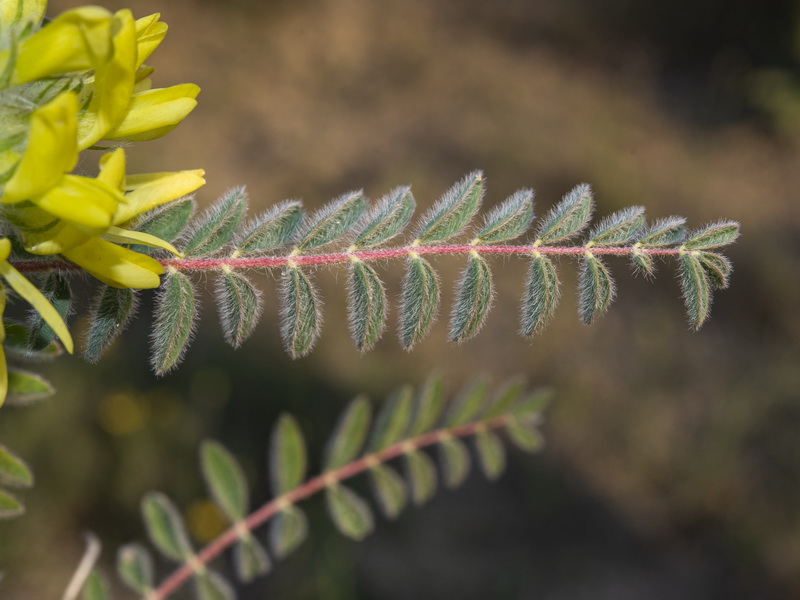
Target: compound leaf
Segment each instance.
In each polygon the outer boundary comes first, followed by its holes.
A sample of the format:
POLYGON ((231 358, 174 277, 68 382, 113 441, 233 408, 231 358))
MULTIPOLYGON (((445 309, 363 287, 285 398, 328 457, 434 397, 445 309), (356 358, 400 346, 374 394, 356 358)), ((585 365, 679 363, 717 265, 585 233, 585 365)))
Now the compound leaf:
POLYGON ((341 467, 355 459, 364 444, 370 423, 371 411, 371 405, 365 396, 358 396, 350 404, 342 415, 328 444, 325 463, 325 470, 329 471, 341 467))
POLYGON ((615 294, 615 287, 606 267, 600 259, 588 253, 583 262, 579 278, 579 313, 584 323, 591 324, 606 311, 615 294))
POLYGON ((217 292, 216 297, 218 305, 221 325, 225 339, 232 347, 237 348, 251 335, 257 324, 261 313, 262 305, 260 292, 246 276, 230 269, 223 269, 217 280, 217 292))
POLYGON ((319 308, 320 302, 315 288, 306 273, 295 267, 289 267, 284 270, 281 288, 281 331, 284 345, 292 358, 300 358, 310 352, 318 337, 320 331, 322 318, 319 308))
POLYGON ((204 478, 211 495, 224 514, 233 522, 239 521, 246 516, 249 502, 249 493, 245 477, 239 464, 230 452, 218 442, 211 440, 204 440, 201 445, 201 465, 204 478))
POLYGON ((467 268, 463 272, 457 286, 455 301, 452 308, 449 337, 451 341, 460 343, 474 336, 483 325, 492 303, 494 293, 491 272, 485 260, 476 253, 470 257, 467 268))
POLYGON ((359 260, 351 262, 350 273, 349 308, 349 330, 358 350, 363 352, 371 349, 380 337, 384 329, 387 310, 385 292, 382 282, 372 267, 359 260))
POLYGON ((587 245, 598 246, 623 245, 637 238, 645 226, 644 208, 640 206, 634 206, 618 211, 602 219, 590 232, 587 245))
POLYGON ((135 313, 138 306, 138 296, 133 290, 125 288, 116 288, 106 285, 102 285, 91 310, 84 352, 84 357, 92 363, 97 362, 105 351, 122 331, 135 313))
POLYGON ((528 230, 533 218, 533 205, 534 191, 530 189, 524 189, 516 192, 501 204, 493 208, 484 218, 484 224, 475 237, 474 244, 489 244, 507 241, 517 238, 528 230))
POLYGON ((396 518, 405 506, 407 502, 408 493, 403 479, 391 468, 385 465, 377 465, 370 469, 370 473, 373 490, 380 507, 385 516, 390 519, 396 518))
POLYGON ((402 298, 400 316, 400 339, 404 349, 409 350, 426 335, 434 321, 438 309, 440 298, 440 286, 436 273, 427 261, 415 255, 408 260, 406 273, 402 285, 402 298))
POLYGON ((366 201, 361 190, 346 193, 321 208, 309 217, 302 230, 296 248, 299 252, 324 245, 335 240, 348 232, 359 219, 366 208, 366 201))
POLYGON ((307 456, 305 443, 300 429, 296 421, 291 415, 283 414, 279 419, 273 431, 271 440, 270 469, 273 494, 277 496, 287 493, 301 484, 306 473, 307 463, 307 456))
POLYGON ((371 533, 374 527, 374 522, 371 510, 365 501, 349 489, 339 484, 334 484, 326 487, 326 504, 330 515, 338 530, 344 535, 356 540, 361 540, 371 533))
POLYGON ((180 271, 168 270, 163 280, 156 298, 155 319, 152 335, 152 353, 151 362, 156 373, 160 375, 169 371, 180 362, 191 339, 197 314, 196 295, 190 279, 180 271))
POLYGON ((537 240, 543 243, 553 243, 565 240, 583 230, 591 218, 593 210, 593 199, 591 187, 586 184, 580 184, 563 197, 562 201, 550 210, 540 226, 538 231, 537 240))
POLYGON ((176 561, 182 561, 191 556, 193 552, 183 520, 171 501, 163 494, 159 492, 150 492, 143 497, 142 506, 143 517, 148 534, 153 544, 162 554, 176 561))
POLYGON ((420 243, 440 242, 446 240, 460 233, 476 213, 482 200, 484 179, 481 171, 474 171, 455 184, 422 216, 416 237, 420 243))
POLYGON ((409 187, 398 187, 380 199, 367 215, 366 222, 352 245, 358 248, 369 248, 377 246, 391 239, 401 232, 407 225, 414 211, 416 203, 409 187))
POLYGON ((297 231, 303 218, 303 213, 300 202, 294 200, 281 202, 247 223, 240 234, 237 234, 235 244, 237 254, 246 256, 271 251, 289 242, 297 231))
POLYGON ((559 280, 553 263, 549 258, 539 255, 534 257, 531 263, 522 300, 521 323, 521 334, 527 337, 540 332, 551 320, 557 307, 560 297, 559 280))
POLYGON ((215 203, 205 211, 189 235, 185 245, 184 252, 186 256, 196 258, 210 255, 220 249, 232 239, 244 214, 247 203, 247 195, 244 187, 237 187, 227 192, 215 203))

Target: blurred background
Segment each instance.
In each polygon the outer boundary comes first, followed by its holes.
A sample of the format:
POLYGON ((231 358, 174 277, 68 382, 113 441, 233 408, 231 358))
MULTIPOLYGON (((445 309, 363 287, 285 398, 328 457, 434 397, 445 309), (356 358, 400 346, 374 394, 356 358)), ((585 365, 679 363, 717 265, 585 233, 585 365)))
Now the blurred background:
MULTIPOLYGON (((3 410, 0 439, 29 461, 38 477, 24 518, 0 524, 0 598, 14 600, 58 598, 82 552, 82 531, 94 530, 106 543, 102 565, 110 572, 117 544, 144 537, 137 504, 145 491, 160 488, 185 509, 199 545, 219 528, 206 503, 196 457, 199 441, 210 436, 227 445, 246 466, 258 502, 267 497, 265 465, 269 433, 278 413, 296 414, 317 457, 337 414, 358 391, 380 400, 402 382, 420 383, 438 369, 452 394, 479 372, 499 383, 517 374, 557 392, 544 429, 548 447, 534 458, 511 450, 508 472, 492 485, 476 471, 457 492, 440 492, 426 507, 407 510, 393 523, 379 517, 376 534, 359 544, 336 534, 318 499, 309 503, 313 536, 267 577, 241 589, 241 599, 311 599, 784 599, 800 597, 800 201, 800 4, 793 0, 643 3, 630 0, 513 0, 441 2, 422 0, 170 0, 104 1, 110 9, 132 6, 136 17, 160 11, 171 32, 151 59, 157 87, 191 80, 202 87, 199 106, 186 122, 164 139, 137 146, 129 155, 130 172, 206 168, 208 183, 197 198, 205 206, 228 188, 245 183, 254 212, 282 199, 301 198, 310 209, 356 187, 375 199, 397 185, 411 184, 421 211, 462 175, 478 167, 486 171, 488 208, 523 186, 536 188, 536 214, 541 215, 576 183, 593 185, 599 216, 633 204, 645 205, 649 218, 683 214, 693 228, 724 217, 742 222, 742 238, 728 253, 735 267, 730 289, 716 294, 711 319, 699 333, 688 331, 673 263, 664 263, 654 283, 631 275, 626 260, 608 260, 620 293, 606 316, 589 328, 575 317, 575 262, 560 261, 564 295, 554 323, 531 343, 515 334, 526 264, 519 260, 492 259, 498 295, 487 325, 476 338, 458 348, 447 344, 444 314, 428 338, 409 354, 402 351, 391 329, 373 352, 360 356, 347 336, 344 270, 323 268, 317 275, 326 306, 322 338, 311 356, 294 362, 283 353, 278 333, 275 274, 262 277, 266 313, 255 335, 237 352, 224 345, 211 295, 205 295, 202 325, 181 369, 157 380, 148 368, 149 298, 129 332, 95 368, 68 356, 45 368, 60 393, 34 408, 3 410)), ((442 256, 433 262, 442 275, 446 312, 462 259, 442 256)), ((403 267, 395 263, 379 268, 396 299, 403 267)), ((83 3, 51 1, 50 15, 83 3)))

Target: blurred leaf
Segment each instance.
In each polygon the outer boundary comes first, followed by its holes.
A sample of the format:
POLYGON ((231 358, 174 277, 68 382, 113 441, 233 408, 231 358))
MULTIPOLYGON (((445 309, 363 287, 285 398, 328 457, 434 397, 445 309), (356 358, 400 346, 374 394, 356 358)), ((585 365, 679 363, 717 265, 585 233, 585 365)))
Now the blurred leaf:
POLYGON ((543 443, 541 435, 537 428, 536 424, 525 419, 513 419, 506 428, 510 440, 515 446, 524 451, 529 452, 535 452, 541 449, 543 443))
POLYGON ((525 233, 529 228, 533 218, 533 202, 534 192, 530 189, 523 189, 515 193, 501 204, 493 208, 484 218, 484 225, 475 237, 475 243, 484 244, 498 243, 514 239, 525 233))
POLYGON ((401 232, 407 225, 415 209, 415 201, 409 187, 398 187, 380 199, 367 215, 366 224, 361 230, 352 245, 358 248, 371 248, 379 245, 391 239, 401 232))
POLYGON ((3 345, 4 350, 25 358, 44 359, 48 360, 60 356, 63 352, 63 348, 56 339, 45 347, 36 351, 29 349, 30 330, 27 325, 11 320, 4 320, 5 332, 6 336, 3 345))
MULTIPOLYGON (((72 300, 72 294, 69 282, 65 275, 58 271, 51 271, 39 289, 45 297, 65 322, 70 312, 72 300)), ((34 352, 47 348, 54 341, 56 334, 37 310, 31 309, 30 314, 29 348, 34 352)))
POLYGON ((336 429, 328 443, 324 471, 330 471, 342 467, 355 459, 364 444, 370 423, 371 407, 366 397, 358 396, 350 404, 340 418, 336 429))
POLYGON ((485 411, 481 415, 481 419, 490 419, 510 412, 512 408, 518 400, 525 387, 525 379, 518 377, 507 382, 494 397, 485 411))
POLYGON ((326 487, 326 503, 330 515, 338 530, 344 535, 356 540, 361 540, 371 533, 374 527, 372 512, 364 500, 347 488, 339 484, 334 484, 326 487))
POLYGON ((721 221, 710 225, 703 229, 697 232, 692 232, 692 236, 683 245, 686 249, 693 250, 708 250, 732 243, 739 237, 739 223, 731 221, 721 221))
POLYGON ((601 260, 593 255, 587 254, 583 261, 579 279, 579 313, 584 323, 591 324, 607 310, 608 306, 615 296, 615 288, 612 280, 605 266, 601 260))
POLYGON ((481 171, 474 171, 466 176, 449 189, 421 218, 416 237, 419 242, 426 243, 444 241, 460 233, 476 213, 481 203, 483 195, 483 175, 481 171))
POLYGON ((400 339, 404 349, 409 350, 426 335, 435 319, 440 299, 440 287, 436 273, 427 261, 415 255, 409 258, 407 262, 407 270, 402 285, 402 300, 400 318, 400 339))
POLYGON ((111 596, 108 584, 104 577, 98 572, 98 571, 93 570, 87 579, 83 589, 82 600, 111 600, 111 596))
POLYGON ((270 546, 275 556, 279 559, 283 559, 292 552, 304 541, 308 534, 308 522, 303 512, 296 507, 290 506, 274 516, 270 523, 269 536, 270 546))
POLYGON ((181 562, 193 554, 193 550, 190 543, 183 520, 175 507, 165 495, 159 492, 150 492, 142 499, 142 509, 144 521, 151 541, 158 550, 169 558, 181 562))
POLYGON ((633 206, 616 212, 602 219, 590 232, 587 245, 598 246, 609 246, 624 245, 636 239, 645 227, 644 208, 640 206, 633 206))
POLYGON ((440 457, 443 474, 444 482, 447 487, 452 489, 461 485, 469 473, 470 467, 470 460, 468 451, 464 444, 455 438, 443 440, 439 443, 440 457))
POLYGON ((477 416, 485 400, 488 386, 486 379, 481 377, 470 383, 458 396, 449 409, 444 419, 444 425, 447 427, 455 427, 469 422, 477 416))
POLYGON ((8 367, 8 388, 6 400, 9 405, 27 405, 45 398, 52 396, 56 390, 45 378, 38 374, 11 367, 8 367))
POLYGON ((699 329, 708 317, 711 301, 711 295, 708 276, 699 258, 691 253, 683 253, 681 257, 681 283, 684 301, 689 319, 693 328, 699 329))
POLYGON ((194 574, 195 590, 198 600, 235 600, 236 595, 229 583, 223 577, 217 573, 208 569, 201 573, 194 574))
POLYGON ((404 437, 410 422, 413 405, 413 388, 407 384, 395 392, 384 405, 381 411, 376 418, 369 447, 371 452, 376 452, 401 441, 404 437))
POLYGON ((711 252, 701 252, 698 257, 712 286, 717 289, 724 289, 728 287, 730 274, 732 270, 732 266, 729 260, 724 256, 720 254, 711 252))
POLYGON ((478 432, 475 438, 475 443, 480 464, 484 473, 488 479, 493 480, 499 477, 505 469, 505 450, 503 445, 495 433, 489 430, 478 432))
POLYGON ((4 519, 16 517, 24 513, 25 511, 23 504, 13 496, 0 488, 0 519, 4 519))
POLYGON ((531 392, 520 401, 513 409, 513 414, 519 417, 532 416, 539 413, 549 404, 552 399, 553 394, 551 389, 545 388, 531 392))
POLYGON ((407 495, 408 495, 404 481, 393 469, 385 465, 376 465, 370 469, 370 473, 373 490, 376 498, 385 516, 390 519, 396 518, 407 503, 407 495))
POLYGON ((299 358, 309 353, 316 341, 320 331, 322 318, 315 288, 306 273, 295 267, 284 269, 280 294, 282 323, 281 332, 285 347, 292 358, 299 358))
POLYGON ((257 324, 261 313, 262 305, 260 292, 245 275, 239 273, 229 269, 223 269, 218 278, 217 292, 216 297, 220 315, 220 320, 226 341, 233 347, 237 348, 251 335, 257 324))
POLYGON ((271 569, 271 562, 265 550, 253 536, 249 535, 245 537, 241 537, 234 547, 234 562, 237 574, 240 580, 246 583, 251 581, 257 577, 265 574, 271 569))
POLYGON ((84 353, 84 357, 90 362, 94 363, 98 361, 103 353, 123 330, 137 309, 138 301, 138 296, 133 290, 116 288, 101 284, 90 313, 84 353))
POLYGON ((237 254, 246 256, 271 251, 289 242, 295 234, 303 219, 303 212, 299 201, 285 201, 273 206, 268 210, 246 224, 241 234, 237 235, 235 244, 237 254))
POLYGON ((220 444, 212 440, 203 440, 200 451, 202 471, 207 486, 213 498, 224 514, 233 522, 241 521, 246 516, 249 503, 249 494, 246 480, 239 464, 230 452, 220 444))
POLYGON ((291 415, 283 414, 279 419, 273 431, 271 440, 270 469, 273 493, 277 496, 287 493, 300 485, 305 477, 307 465, 307 456, 305 443, 300 429, 296 421, 291 415))
POLYGON ((593 203, 592 190, 588 184, 580 184, 563 197, 562 201, 551 209, 540 225, 538 230, 537 241, 544 243, 553 243, 565 240, 578 233, 585 228, 591 218, 593 210, 593 203))
POLYGON ((207 256, 212 254, 221 248, 232 239, 244 214, 247 204, 247 195, 244 187, 237 187, 225 193, 221 198, 205 211, 198 221, 193 227, 183 251, 187 257, 197 258, 207 256))
POLYGON ((348 308, 351 334, 358 350, 363 352, 371 349, 382 334, 386 319, 386 303, 385 292, 382 282, 372 267, 360 261, 351 262, 350 273, 350 288, 348 308))
POLYGON ((21 488, 28 488, 32 486, 34 481, 33 474, 26 463, 4 445, 0 445, 0 483, 10 487, 21 488))
POLYGON ((366 209, 366 201, 361 190, 346 193, 321 208, 308 218, 300 234, 300 238, 296 247, 297 251, 302 251, 322 246, 335 240, 351 230, 366 209))
POLYGON ((685 225, 685 217, 673 217, 664 218, 657 220, 638 241, 637 245, 646 248, 655 248, 675 245, 681 242, 685 238, 687 231, 685 225))
POLYGON ((457 287, 456 298, 452 309, 450 325, 450 340, 454 342, 462 342, 474 336, 483 325, 490 308, 494 294, 491 272, 486 261, 476 253, 470 257, 467 268, 463 272, 457 287))
POLYGON ((443 383, 441 378, 437 373, 430 376, 421 389, 418 396, 413 422, 408 432, 408 437, 416 437, 432 429, 440 416, 444 405, 443 383))
POLYGON ((531 263, 522 302, 521 333, 526 337, 540 332, 551 320, 557 307, 560 297, 559 281, 554 265, 550 259, 541 255, 535 257, 531 263))
POLYGON ((153 589, 154 577, 153 561, 149 552, 139 544, 131 543, 120 547, 117 553, 117 572, 121 580, 134 592, 143 596, 153 589))
POLYGON ((152 346, 151 362, 156 373, 161 375, 173 369, 181 361, 190 341, 197 315, 195 292, 190 279, 182 273, 174 270, 168 270, 163 280, 156 297, 155 318, 153 329, 151 334, 152 346))
MULTIPOLYGON (((143 215, 141 219, 135 224, 135 230, 152 235, 168 242, 172 242, 182 233, 194 211, 195 203, 190 197, 185 197, 175 201, 159 206, 143 215)), ((152 253, 155 249, 145 245, 131 245, 131 250, 142 253, 152 253)))
POLYGON ((428 455, 420 451, 413 450, 405 453, 408 480, 411 492, 411 497, 414 504, 418 506, 426 502, 435 494, 437 486, 436 471, 435 467, 428 455))

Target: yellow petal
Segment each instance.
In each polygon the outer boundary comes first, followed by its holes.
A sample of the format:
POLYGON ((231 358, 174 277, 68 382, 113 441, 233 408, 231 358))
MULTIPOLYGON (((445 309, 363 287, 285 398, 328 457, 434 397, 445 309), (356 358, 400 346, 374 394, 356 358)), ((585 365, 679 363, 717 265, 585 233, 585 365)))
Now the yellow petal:
POLYGON ((148 256, 134 252, 98 238, 92 238, 85 243, 64 252, 62 255, 101 281, 113 287, 145 289, 158 287, 160 280, 159 275, 165 271, 160 263, 148 256))
POLYGON ((114 16, 113 53, 108 59, 101 62, 95 67, 94 82, 91 100, 79 123, 79 149, 85 149, 94 144, 122 122, 128 111, 134 88, 137 65, 136 27, 131 13, 128 9, 117 12, 114 16))
POLYGON ((203 170, 188 170, 186 171, 128 175, 126 178, 124 203, 119 206, 114 218, 113 225, 120 225, 156 207, 184 196, 196 190, 205 183, 203 170))
POLYGON ((5 287, 0 283, 0 406, 1 408, 7 396, 8 386, 8 378, 6 360, 2 344, 5 338, 5 328, 2 319, 6 302, 5 287))
POLYGON ((156 138, 169 132, 193 110, 197 103, 195 99, 201 89, 194 84, 182 84, 174 86, 150 90, 135 94, 132 99, 127 115, 121 123, 112 131, 105 135, 105 139, 113 140, 142 141, 156 138))
POLYGON ((20 42, 11 85, 17 85, 49 76, 78 71, 84 71, 92 69, 109 57, 112 51, 112 22, 111 13, 99 7, 87 6, 65 12, 30 37, 20 42))
POLYGON ((122 190, 125 182, 125 172, 126 162, 124 149, 118 148, 113 151, 103 155, 100 160, 100 172, 97 177, 97 180, 102 182, 115 189, 122 190))
POLYGON ((179 252, 172 244, 153 235, 147 233, 119 228, 113 226, 108 228, 107 232, 102 235, 103 239, 120 244, 140 244, 162 249, 166 250, 179 257, 184 257, 183 253, 179 252))
MULTIPOLYGON (((12 245, 10 239, 6 238, 2 238, 0 241, 0 261, 6 260, 10 254, 12 249, 12 245)), ((0 310, 0 317, 2 314, 2 310, 0 310)), ((5 301, 3 297, 3 302, 5 301)), ((4 303, 2 306, 4 307, 4 303)))
POLYGON ((0 31, 5 31, 10 28, 16 26, 24 27, 27 23, 39 23, 44 15, 46 0, 3 0, 0 4, 0 31))
POLYGON ((160 13, 153 14, 136 20, 136 32, 138 51, 137 69, 142 65, 163 40, 166 35, 168 27, 166 23, 159 21, 160 13))
POLYGON ((32 254, 43 255, 50 255, 61 254, 67 250, 75 247, 86 242, 93 235, 63 221, 56 219, 49 228, 32 232, 22 230, 22 240, 24 249, 32 254))
POLYGON ((27 148, 18 165, 14 174, 5 187, 2 199, 2 203, 16 203, 43 193, 57 184, 66 172, 71 171, 77 161, 78 152, 76 147, 77 125, 77 99, 72 92, 64 92, 32 113, 27 148))
POLYGON ((97 179, 71 175, 64 175, 60 183, 44 194, 31 200, 35 204, 43 210, 57 217, 89 232, 99 232, 105 230, 111 223, 118 206, 123 200, 121 192, 97 179))
POLYGON ((0 261, 0 273, 11 287, 24 299, 29 302, 56 334, 59 338, 69 353, 73 353, 73 341, 65 323, 60 315, 40 291, 32 284, 7 261, 0 261))

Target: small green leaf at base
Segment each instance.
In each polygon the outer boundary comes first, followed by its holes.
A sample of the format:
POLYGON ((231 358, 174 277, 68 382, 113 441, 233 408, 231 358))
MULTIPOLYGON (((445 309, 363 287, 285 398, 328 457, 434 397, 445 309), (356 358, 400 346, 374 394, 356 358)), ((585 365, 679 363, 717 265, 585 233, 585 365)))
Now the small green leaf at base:
POLYGON ((125 288, 119 288, 103 285, 98 293, 90 314, 88 331, 85 344, 84 357, 90 362, 97 362, 105 351, 122 331, 135 313, 138 305, 138 296, 133 290, 125 288))
POLYGON ((427 454, 414 450, 405 454, 406 462, 406 472, 411 494, 411 498, 414 504, 418 506, 424 504, 435 494, 437 487, 436 469, 433 463, 427 454))
POLYGON ((281 330, 284 346, 292 358, 300 358, 309 353, 313 347, 319 335, 322 319, 316 290, 307 274, 295 267, 288 267, 283 274, 280 297, 281 301, 281 330))
POLYGON ((10 487, 21 488, 30 488, 33 484, 33 473, 24 461, 12 452, 4 445, 0 445, 0 483, 10 487))
POLYGON ((275 557, 283 559, 296 549, 306 538, 308 534, 308 523, 304 513, 296 507, 291 506, 278 513, 271 521, 268 535, 271 549, 275 557))
POLYGON ((475 438, 475 444, 480 464, 484 473, 488 479, 493 480, 499 477, 505 469, 505 449, 500 440, 494 432, 487 430, 478 433, 475 438))
POLYGON ((549 258, 542 256, 536 256, 531 263, 522 301, 521 324, 521 334, 528 337, 540 332, 551 321, 560 298, 560 290, 558 277, 553 263, 549 258))
POLYGON ((207 486, 213 499, 223 512, 231 521, 235 522, 243 519, 247 513, 249 501, 248 487, 241 467, 231 453, 219 443, 212 440, 206 440, 202 442, 200 451, 202 472, 207 486))
POLYGON ((371 533, 374 527, 372 512, 365 501, 349 489, 339 484, 334 484, 326 488, 326 504, 330 515, 338 530, 344 535, 356 540, 361 540, 371 533))
POLYGON ((194 553, 182 518, 170 500, 163 494, 159 492, 150 492, 143 498, 142 505, 143 518, 150 538, 153 544, 162 554, 176 561, 183 561, 194 553))
POLYGON ((408 497, 406 486, 402 478, 390 467, 383 465, 377 465, 370 470, 371 482, 375 496, 385 516, 390 519, 396 518, 406 505, 408 497))
POLYGON ((585 256, 579 278, 579 313, 584 323, 591 324, 606 311, 615 294, 615 287, 606 267, 601 260, 593 255, 589 254, 585 256))
POLYGON ((307 463, 307 455, 305 443, 299 427, 296 421, 291 415, 283 414, 279 419, 273 431, 271 441, 270 463, 271 485, 273 493, 277 496, 287 493, 301 484, 306 473, 307 463))
POLYGON ((385 290, 381 281, 374 269, 361 261, 351 262, 348 311, 350 332, 358 350, 364 352, 371 349, 379 339, 384 330, 387 310, 385 290))
POLYGON ((405 349, 409 350, 427 334, 436 317, 440 299, 440 287, 436 273, 427 261, 417 256, 413 256, 408 260, 406 273, 402 285, 402 300, 400 314, 400 341, 405 349))
POLYGON ((469 454, 465 445, 459 440, 454 438, 442 441, 439 445, 441 463, 444 481, 446 487, 453 489, 461 485, 469 473, 470 469, 470 461, 469 454))
POLYGON ((266 574, 271 569, 271 562, 265 550, 253 536, 249 535, 240 539, 234 547, 234 562, 239 579, 246 583, 252 581, 257 577, 266 574))
POLYGON ((191 339, 197 315, 196 295, 191 281, 184 273, 169 269, 163 280, 156 299, 155 320, 152 335, 152 353, 151 362, 156 373, 162 375, 174 368, 181 361, 191 339))
POLYGON ((468 265, 462 274, 457 287, 456 298, 452 308, 449 337, 452 342, 462 342, 474 336, 482 327, 491 306, 494 294, 491 271, 483 258, 476 254, 470 257, 468 265))
POLYGON ((232 347, 237 348, 251 335, 257 324, 261 313, 262 305, 260 292, 246 276, 229 269, 224 271, 219 275, 216 296, 224 337, 232 347))
POLYGON ((117 572, 122 581, 134 592, 143 596, 153 589, 154 577, 153 561, 149 552, 139 544, 132 543, 120 547, 117 554, 117 572))

